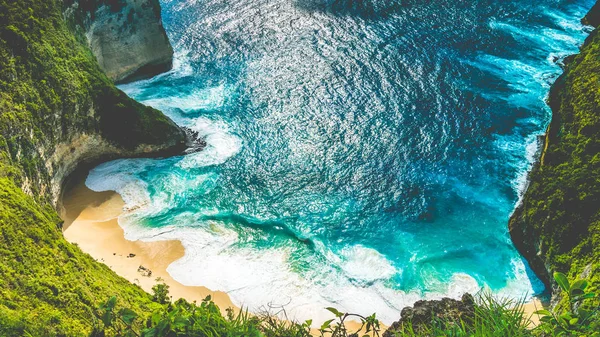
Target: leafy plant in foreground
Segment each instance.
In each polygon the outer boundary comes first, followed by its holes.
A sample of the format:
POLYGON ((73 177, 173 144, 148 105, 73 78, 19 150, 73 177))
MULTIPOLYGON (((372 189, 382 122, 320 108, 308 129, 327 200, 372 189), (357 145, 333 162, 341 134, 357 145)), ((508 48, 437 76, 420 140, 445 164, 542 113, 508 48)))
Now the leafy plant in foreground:
POLYGON ((540 321, 543 323, 537 328, 544 336, 577 336, 600 337, 600 298, 593 292, 587 290, 589 283, 586 279, 576 281, 571 284, 565 275, 559 272, 555 272, 553 276, 560 288, 567 296, 567 308, 556 312, 551 312, 547 310, 540 310, 535 313, 541 316, 540 321))
POLYGON ((117 300, 116 296, 113 296, 108 299, 106 303, 102 304, 99 308, 98 317, 106 329, 103 329, 99 326, 95 326, 91 336, 105 336, 105 330, 112 330, 115 335, 126 337, 141 336, 133 328, 134 323, 139 316, 129 308, 123 308, 117 311, 115 310, 117 300))
MULTIPOLYGON (((375 318, 375 313, 367 317, 357 314, 343 313, 332 307, 328 307, 327 310, 334 314, 336 318, 325 321, 319 329, 320 335, 322 337, 326 336, 337 337, 358 336, 358 334, 364 332, 366 337, 370 335, 379 337, 381 329, 379 321, 375 318), (347 319, 352 317, 360 319, 361 327, 355 333, 349 333, 348 329, 345 323, 347 319), (335 324, 331 324, 335 322, 335 324)), ((309 327, 311 322, 308 323, 309 327)))
POLYGON ((385 332, 384 337, 529 337, 533 336, 531 331, 527 327, 529 321, 525 319, 524 306, 524 300, 515 300, 508 298, 498 298, 487 292, 482 292, 476 296, 472 315, 463 316, 459 318, 442 312, 434 312, 429 320, 421 322, 407 321, 391 330, 385 332))
MULTIPOLYGON (((317 330, 311 330, 312 320, 301 323, 281 319, 276 315, 267 313, 260 315, 252 315, 242 309, 236 314, 233 309, 227 309, 225 316, 208 295, 200 304, 188 302, 182 299, 171 303, 167 287, 160 283, 153 287, 154 302, 150 313, 145 316, 138 314, 127 308, 117 309, 117 298, 114 296, 110 298, 97 309, 93 330, 91 337, 103 337, 107 336, 126 337, 173 337, 177 336, 202 337, 307 337, 313 336, 342 337, 365 336, 379 337, 381 331, 380 324, 374 314, 367 317, 356 314, 343 313, 334 308, 325 308, 334 314, 335 318, 327 321, 317 330), (346 324, 349 318, 358 318, 360 326, 355 332, 348 331, 346 324)), ((285 309, 279 312, 285 314, 285 309)))
POLYGON ((168 295, 170 286, 166 284, 162 278, 158 277, 156 280, 157 284, 155 284, 152 288, 153 297, 153 301, 162 304, 170 303, 171 299, 168 295))

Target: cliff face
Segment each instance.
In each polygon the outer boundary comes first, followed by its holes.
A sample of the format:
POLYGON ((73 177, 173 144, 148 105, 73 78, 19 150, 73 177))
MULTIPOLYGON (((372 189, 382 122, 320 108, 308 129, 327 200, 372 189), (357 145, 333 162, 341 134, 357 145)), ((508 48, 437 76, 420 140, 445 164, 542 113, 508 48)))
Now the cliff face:
MULTIPOLYGON (((587 39, 579 54, 573 57, 568 63, 563 74, 552 87, 549 100, 553 113, 553 119, 548 129, 541 160, 530 175, 530 184, 521 204, 511 217, 509 225, 510 234, 516 247, 528 261, 533 270, 547 286, 548 290, 556 289, 551 276, 554 271, 566 272, 572 279, 590 276, 594 288, 598 288, 600 269, 600 30, 596 29, 587 39)), ((600 17, 600 6, 597 2, 583 22, 600 24, 595 18, 600 17)))
MULTIPOLYGON (((94 1, 79 1, 78 18, 90 18, 90 26, 79 24, 72 6, 60 0, 0 0, 0 336, 87 336, 94 325, 89 319, 99 303, 116 294, 122 301, 142 312, 150 299, 140 288, 129 283, 64 240, 61 233, 61 222, 55 209, 63 179, 79 165, 112 158, 177 152, 184 148, 185 133, 159 111, 137 103, 118 90, 102 71, 87 44, 84 32, 108 30, 101 22, 112 22, 105 8, 123 3, 117 0, 107 0, 91 12, 85 11, 97 5, 94 1)), ((137 40, 138 48, 126 47, 137 51, 152 49, 160 55, 170 55, 170 47, 160 44, 141 47, 152 34, 137 40)), ((139 1, 128 7, 134 9, 133 17, 137 17, 135 10, 156 2, 139 1)), ((120 12, 114 12, 114 27, 120 12)), ((155 18, 154 27, 160 27, 160 21, 155 18)), ((127 76, 135 73, 129 68, 127 76)))
POLYGON ((74 20, 76 24, 83 28, 89 46, 102 69, 109 78, 118 83, 126 82, 151 77, 159 73, 170 70, 172 66, 173 51, 162 24, 160 6, 158 0, 75 0, 65 1, 66 8, 65 15, 74 20))
MULTIPOLYGON (((0 40, 0 59, 2 63, 0 70, 0 145, 5 166, 16 172, 11 174, 26 193, 56 203, 62 181, 78 165, 105 159, 127 156, 140 156, 182 147, 185 135, 173 122, 158 111, 135 102, 118 90, 102 72, 89 50, 82 42, 81 32, 86 29, 70 19, 71 27, 63 20, 63 2, 55 0, 49 1, 34 1, 2 2, 0 40)), ((94 12, 85 12, 83 4, 79 9, 79 17, 89 17, 96 13, 105 13, 110 6, 102 5, 94 12)), ((110 21, 106 13, 99 22, 92 20, 94 29, 102 31, 114 28, 115 22, 108 27, 101 27, 100 22, 110 21)), ((156 54, 164 55, 172 53, 168 41, 163 50, 157 47, 156 54)), ((146 50, 154 48, 154 43, 139 49, 122 47, 125 50, 146 50)), ((137 2, 141 9, 145 1, 137 2)), ((155 16, 155 26, 159 26, 159 21, 155 16)), ((113 16, 118 17, 123 13, 115 12, 113 16)))

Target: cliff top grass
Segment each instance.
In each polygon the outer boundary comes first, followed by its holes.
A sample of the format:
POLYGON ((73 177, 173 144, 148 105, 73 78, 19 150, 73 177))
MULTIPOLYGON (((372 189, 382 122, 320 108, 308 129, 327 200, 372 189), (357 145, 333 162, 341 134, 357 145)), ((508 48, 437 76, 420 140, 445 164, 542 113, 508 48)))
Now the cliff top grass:
POLYGON ((138 287, 119 277, 106 266, 97 262, 78 248, 65 241, 59 228, 60 220, 54 210, 48 206, 42 206, 27 195, 9 178, 3 177, 0 181, 0 329, 0 336, 25 336, 27 332, 35 336, 80 336, 87 335, 93 325, 93 313, 100 302, 117 293, 121 303, 141 311, 150 310, 151 298, 138 287))

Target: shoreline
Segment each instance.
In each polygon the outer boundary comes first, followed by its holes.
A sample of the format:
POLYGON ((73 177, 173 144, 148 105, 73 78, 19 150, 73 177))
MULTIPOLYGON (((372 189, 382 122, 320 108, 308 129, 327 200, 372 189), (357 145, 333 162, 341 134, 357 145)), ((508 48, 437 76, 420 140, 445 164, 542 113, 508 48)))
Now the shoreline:
MULTIPOLYGON (((97 261, 105 264, 118 275, 139 286, 145 291, 152 295, 152 287, 158 283, 156 279, 160 277, 164 283, 169 286, 169 294, 173 301, 182 298, 188 301, 199 303, 210 294, 212 300, 221 310, 224 316, 229 308, 233 309, 234 314, 238 314, 241 309, 233 303, 228 294, 222 291, 215 291, 202 286, 186 286, 173 279, 167 271, 169 265, 184 256, 185 249, 180 241, 172 240, 145 242, 141 241, 130 241, 125 238, 124 231, 118 223, 118 217, 124 213, 125 204, 121 196, 115 191, 95 192, 88 188, 85 184, 87 173, 81 177, 75 177, 76 181, 72 181, 64 190, 62 195, 60 216, 64 220, 63 229, 63 236, 69 242, 76 245, 84 252, 88 254, 97 261), (146 275, 148 269, 152 272, 150 276, 146 275), (141 265, 147 270, 139 270, 141 265)), ((357 330, 362 326, 358 321, 349 320, 344 323, 348 329, 357 330)), ((311 327, 312 334, 317 336, 319 331, 311 327)), ((383 332, 387 328, 386 324, 382 324, 383 332)))
POLYGON ((177 240, 148 242, 140 241, 130 241, 125 239, 123 230, 118 222, 118 218, 123 212, 124 201, 118 193, 113 191, 101 192, 95 192, 86 187, 84 178, 65 191, 62 200, 62 207, 61 216, 64 221, 63 235, 67 241, 80 247, 82 251, 90 255, 96 260, 105 264, 116 273, 130 282, 139 285, 142 289, 151 294, 153 286, 157 284, 157 278, 161 278, 163 282, 169 286, 169 295, 175 300, 183 298, 190 302, 195 301, 199 303, 210 294, 213 302, 224 312, 227 308, 231 308, 237 313, 240 309, 231 300, 225 292, 211 290, 201 286, 186 286, 173 279, 167 271, 167 267, 173 262, 184 256, 185 252, 183 245, 177 240))
MULTIPOLYGON (((200 303, 203 299, 210 295, 213 301, 225 315, 226 309, 231 308, 236 313, 241 310, 232 301, 227 293, 222 291, 214 291, 202 286, 185 286, 174 279, 167 271, 168 266, 185 255, 185 250, 180 240, 171 240, 146 242, 142 241, 130 241, 125 238, 124 231, 118 223, 118 217, 124 213, 124 201, 118 193, 113 191, 99 192, 92 191, 86 186, 84 178, 79 179, 64 192, 61 202, 62 206, 61 217, 64 221, 63 234, 66 240, 79 246, 81 250, 90 255, 96 260, 105 264, 118 275, 139 286, 148 293, 152 294, 152 287, 158 283, 157 278, 169 286, 169 295, 175 300, 182 298, 188 301, 200 303)), ((533 327, 539 325, 539 317, 532 314, 537 310, 543 309, 543 305, 539 298, 535 297, 530 301, 524 304, 524 319, 532 321, 529 325, 533 327)), ((360 324, 355 321, 347 321, 346 326, 351 329, 359 328, 360 324)), ((382 324, 385 332, 386 325, 382 324)), ((400 319, 400 311, 397 318, 400 319)))

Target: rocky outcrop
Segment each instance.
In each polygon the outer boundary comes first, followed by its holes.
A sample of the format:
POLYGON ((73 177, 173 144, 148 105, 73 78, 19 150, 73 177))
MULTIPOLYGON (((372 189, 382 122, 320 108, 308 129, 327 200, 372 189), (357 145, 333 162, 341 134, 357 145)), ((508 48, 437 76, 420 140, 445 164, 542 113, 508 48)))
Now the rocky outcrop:
POLYGON ((89 46, 106 75, 116 83, 120 83, 152 77, 157 74, 170 70, 172 66, 173 50, 162 24, 160 6, 158 0, 78 0, 67 6, 65 10, 65 15, 72 18, 82 27, 89 46))
MULTIPOLYGON (((578 278, 586 270, 598 270, 600 265, 600 186, 598 179, 600 172, 600 32, 597 28, 589 36, 578 54, 571 57, 565 64, 564 72, 553 85, 550 92, 549 103, 553 113, 552 121, 547 131, 540 160, 529 175, 529 185, 520 205, 515 210, 509 221, 509 231, 515 246, 529 263, 531 268, 545 284, 548 291, 553 292, 553 302, 557 303, 560 299, 551 275, 556 271, 564 272, 572 279, 578 278)), ((583 21, 589 24, 600 25, 600 3, 596 4, 583 21)), ((597 287, 600 280, 597 276, 591 276, 592 287, 597 287)))
MULTIPOLYGON (((437 324, 455 324, 459 326, 463 323, 467 324, 471 324, 475 316, 475 301, 471 294, 464 294, 460 301, 448 298, 437 300, 425 301, 427 300, 418 301, 411 307, 405 307, 401 312, 401 319, 393 323, 383 335, 383 337, 395 337, 395 332, 408 331, 413 331, 418 335, 424 329, 426 330, 437 324)), ((443 329, 448 326, 438 326, 443 329)))

